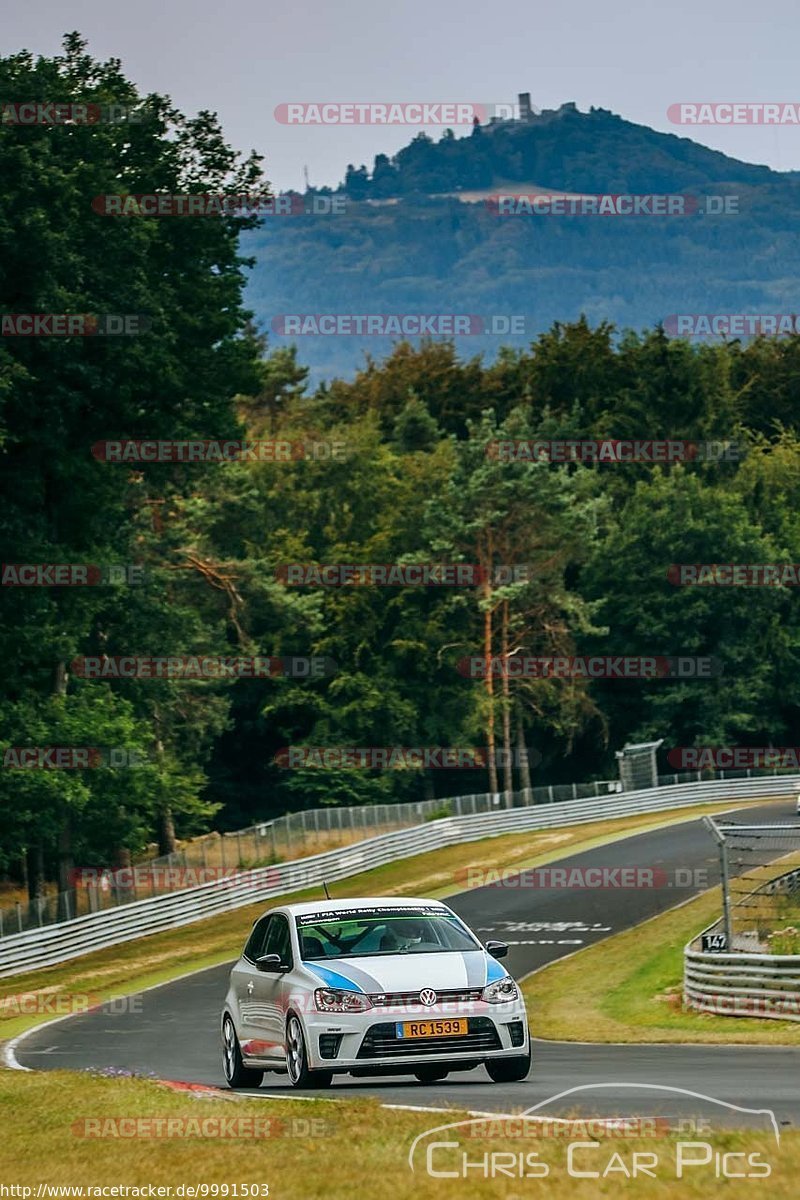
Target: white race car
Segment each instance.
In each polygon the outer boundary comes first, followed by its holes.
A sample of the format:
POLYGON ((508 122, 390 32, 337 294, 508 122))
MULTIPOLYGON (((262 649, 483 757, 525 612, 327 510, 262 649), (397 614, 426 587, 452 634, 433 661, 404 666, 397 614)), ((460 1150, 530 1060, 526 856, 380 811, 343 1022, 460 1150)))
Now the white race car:
POLYGON ((256 921, 242 953, 232 971, 222 1016, 223 1062, 226 1079, 232 1088, 258 1087, 265 1071, 287 1072, 295 1088, 328 1087, 335 1072, 359 1076, 411 1074, 424 1083, 442 1080, 450 1071, 467 1070, 483 1063, 494 1082, 522 1081, 530 1070, 531 1052, 525 1005, 516 983, 496 960, 508 953, 505 943, 491 941, 484 947, 459 917, 443 903, 427 900, 369 898, 294 904, 275 908, 256 921))

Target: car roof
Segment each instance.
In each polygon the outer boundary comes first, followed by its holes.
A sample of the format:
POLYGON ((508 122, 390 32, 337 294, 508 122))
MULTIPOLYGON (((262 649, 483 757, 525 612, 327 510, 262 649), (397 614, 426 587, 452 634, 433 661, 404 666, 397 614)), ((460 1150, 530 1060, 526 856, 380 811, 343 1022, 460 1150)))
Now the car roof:
POLYGON ((295 915, 303 915, 311 913, 332 913, 363 908, 415 908, 420 906, 440 908, 444 911, 449 911, 442 902, 425 898, 367 897, 357 897, 338 900, 324 900, 282 905, 280 911, 295 915))

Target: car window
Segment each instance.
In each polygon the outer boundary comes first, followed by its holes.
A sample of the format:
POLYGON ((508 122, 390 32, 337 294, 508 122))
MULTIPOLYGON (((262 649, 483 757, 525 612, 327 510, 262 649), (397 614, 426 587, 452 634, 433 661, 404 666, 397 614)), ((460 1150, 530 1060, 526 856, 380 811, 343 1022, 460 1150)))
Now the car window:
POLYGON ((279 954, 282 963, 292 966, 291 942, 289 924, 287 918, 280 914, 275 914, 271 919, 267 931, 265 946, 261 954, 279 954))
POLYGON ((352 909, 345 912, 303 914, 296 919, 303 960, 397 954, 459 952, 482 949, 474 936, 455 915, 446 910, 408 907, 401 909, 352 909))
POLYGON ((264 947, 266 939, 268 926, 272 919, 269 915, 259 919, 254 926, 243 952, 245 958, 253 962, 265 952, 264 947))

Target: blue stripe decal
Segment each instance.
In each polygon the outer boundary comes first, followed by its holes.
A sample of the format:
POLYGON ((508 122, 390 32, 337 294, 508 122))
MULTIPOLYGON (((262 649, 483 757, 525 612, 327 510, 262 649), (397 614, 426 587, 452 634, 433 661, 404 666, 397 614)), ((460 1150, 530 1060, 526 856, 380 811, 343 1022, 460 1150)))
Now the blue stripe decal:
POLYGON ((494 982, 505 977, 507 973, 500 963, 487 954, 487 971, 486 980, 487 984, 494 982))
POLYGON ((466 973, 466 984, 467 988, 483 987, 486 979, 486 955, 483 950, 462 952, 462 960, 466 973))
POLYGON ((312 964, 303 960, 302 966, 311 973, 316 975, 323 983, 330 987, 359 992, 363 992, 362 988, 352 980, 328 968, 320 966, 316 963, 312 964))

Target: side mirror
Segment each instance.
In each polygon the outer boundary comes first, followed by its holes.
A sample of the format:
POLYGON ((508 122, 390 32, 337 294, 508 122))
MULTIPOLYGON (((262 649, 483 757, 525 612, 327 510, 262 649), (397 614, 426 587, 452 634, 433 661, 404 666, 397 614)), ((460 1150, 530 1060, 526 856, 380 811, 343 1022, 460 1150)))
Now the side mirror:
POLYGON ((487 952, 496 959, 499 959, 507 956, 509 948, 507 944, 503 942, 495 940, 489 940, 485 945, 487 952))
POLYGON ((277 972, 283 969, 287 969, 283 963, 279 954, 271 953, 262 956, 255 960, 255 964, 258 970, 264 972, 277 972))

